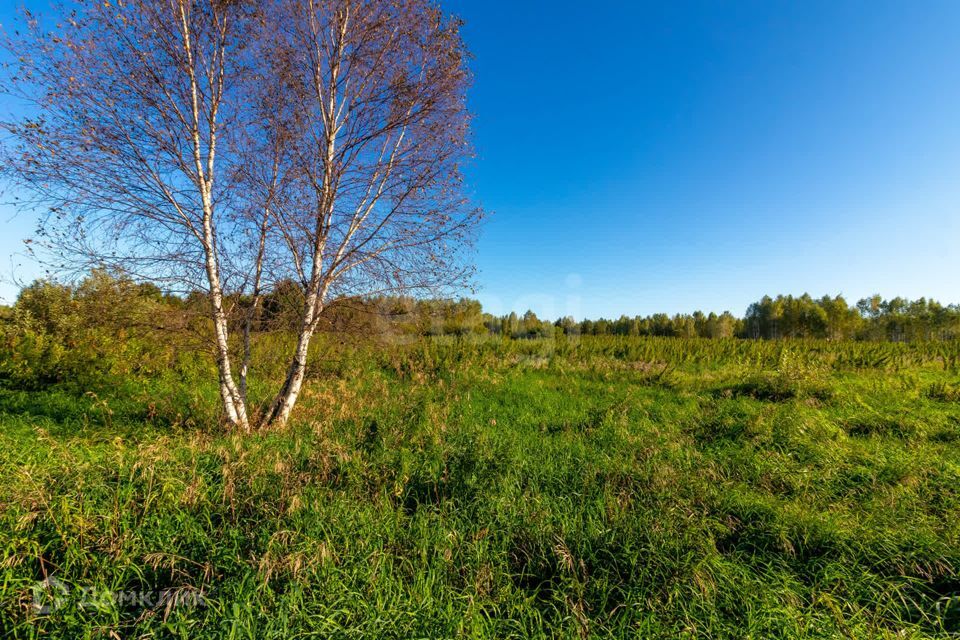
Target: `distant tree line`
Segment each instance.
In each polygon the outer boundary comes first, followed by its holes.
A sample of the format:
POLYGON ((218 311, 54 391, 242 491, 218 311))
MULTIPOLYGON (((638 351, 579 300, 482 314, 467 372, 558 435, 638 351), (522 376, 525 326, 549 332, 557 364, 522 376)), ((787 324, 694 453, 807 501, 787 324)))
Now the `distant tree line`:
POLYGON ((748 308, 740 334, 744 337, 769 339, 786 338, 809 338, 903 341, 948 340, 960 338, 960 305, 947 305, 925 298, 910 300, 898 297, 886 301, 879 294, 862 299, 852 306, 841 296, 814 299, 805 294, 799 297, 787 296, 765 297, 748 308))
MULTIPOLYGON (((324 311, 318 330, 345 334, 427 336, 495 335, 517 339, 602 335, 724 339, 779 339, 802 338, 872 341, 923 341, 960 339, 960 305, 944 305, 932 300, 883 299, 879 294, 850 304, 842 297, 767 296, 750 305, 741 319, 728 312, 637 316, 577 320, 568 316, 554 320, 542 319, 533 311, 495 315, 483 311, 480 301, 469 299, 426 299, 402 296, 388 296, 336 299, 324 311)), ((205 309, 208 302, 203 291, 174 296, 150 284, 141 284, 97 270, 76 286, 40 280, 23 289, 14 307, 0 307, 0 337, 4 337, 8 349, 30 335, 30 345, 59 344, 61 349, 88 342, 89 328, 103 327, 107 338, 122 329, 131 334, 151 327, 151 340, 165 340, 176 334, 200 335, 207 331, 205 309)), ((304 290, 292 281, 284 281, 261 296, 252 332, 296 332, 304 290)), ((254 300, 249 296, 228 296, 225 306, 232 323, 245 323, 254 300)))
MULTIPOLYGON (((390 302, 385 306, 406 309, 398 318, 416 318, 415 324, 423 334, 487 333, 518 338, 550 337, 557 334, 574 335, 660 336, 665 337, 722 339, 727 338, 759 339, 810 338, 835 340, 912 341, 960 339, 960 305, 946 305, 924 298, 909 300, 898 297, 886 301, 879 294, 850 305, 842 296, 815 298, 806 294, 796 297, 790 295, 766 296, 749 306, 743 318, 738 318, 728 311, 669 315, 664 313, 642 316, 577 320, 568 316, 552 321, 540 318, 532 311, 498 316, 483 312, 479 302, 470 299, 390 302)), ((383 302, 370 301, 373 307, 383 307, 383 302)))

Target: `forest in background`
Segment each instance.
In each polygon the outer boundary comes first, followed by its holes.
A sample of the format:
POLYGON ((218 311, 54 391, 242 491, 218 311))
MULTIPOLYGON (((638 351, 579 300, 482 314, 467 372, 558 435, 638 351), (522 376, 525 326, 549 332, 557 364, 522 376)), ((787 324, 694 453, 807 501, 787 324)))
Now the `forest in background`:
MULTIPOLYGON (((750 306, 742 319, 728 313, 659 314, 613 319, 541 319, 533 312, 497 316, 484 312, 479 301, 471 299, 418 299, 407 297, 378 297, 336 301, 325 308, 319 330, 343 338, 373 337, 381 341, 401 341, 433 336, 488 337, 522 340, 585 336, 603 336, 723 339, 806 339, 872 342, 940 342, 960 339, 960 307, 929 300, 882 299, 879 295, 851 304, 840 297, 766 296, 750 306)), ((169 366, 171 356, 208 353, 211 330, 205 294, 197 292, 182 296, 165 293, 154 285, 96 270, 75 285, 39 280, 23 288, 14 306, 0 308, 0 380, 19 388, 41 388, 51 383, 100 384, 106 375, 149 374, 169 366)), ((233 297, 226 302, 235 336, 231 349, 242 350, 241 329, 250 317, 253 336, 272 337, 276 349, 296 331, 304 290, 288 282, 265 294, 259 305, 252 306, 249 298, 233 297)))
MULTIPOLYGON (((748 307, 741 318, 733 314, 697 311, 690 314, 656 314, 578 320, 570 316, 555 319, 539 318, 534 311, 496 315, 484 311, 480 302, 471 298, 443 299, 383 296, 334 300, 324 312, 323 328, 336 331, 428 336, 486 334, 517 338, 534 338, 558 335, 600 335, 764 339, 800 338, 905 342, 960 339, 960 306, 921 297, 913 301, 898 296, 888 300, 878 294, 851 304, 841 295, 816 298, 805 294, 765 296, 748 307)), ((182 296, 165 293, 154 285, 97 270, 75 285, 39 280, 23 288, 14 306, 0 308, 0 319, 7 334, 14 328, 56 334, 71 324, 110 324, 133 327, 144 324, 135 317, 146 313, 152 325, 181 328, 203 322, 208 303, 206 294, 198 291, 182 296)), ((295 329, 303 302, 303 288, 287 280, 266 293, 256 311, 253 328, 259 332, 295 329)), ((251 310, 250 297, 235 296, 227 301, 234 318, 245 318, 251 310)))

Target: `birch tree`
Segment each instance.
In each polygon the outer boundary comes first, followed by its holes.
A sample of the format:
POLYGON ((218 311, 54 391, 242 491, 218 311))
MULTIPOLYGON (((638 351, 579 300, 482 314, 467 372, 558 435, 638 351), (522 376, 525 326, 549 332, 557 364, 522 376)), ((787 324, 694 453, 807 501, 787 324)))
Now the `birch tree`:
POLYGON ((290 0, 281 4, 280 28, 274 32, 269 56, 282 87, 273 125, 284 131, 293 165, 283 196, 274 200, 290 204, 279 208, 274 223, 305 293, 296 346, 284 383, 265 416, 268 421, 286 421, 303 385, 309 345, 324 308, 332 298, 434 289, 464 276, 459 251, 469 239, 479 215, 463 195, 460 167, 470 152, 467 142, 469 119, 464 96, 469 78, 465 69, 465 53, 456 21, 445 20, 439 9, 424 0, 319 2, 314 0, 290 0))
POLYGON ((469 78, 458 24, 427 0, 265 0, 117 0, 73 3, 58 10, 50 23, 27 13, 27 26, 5 42, 14 59, 4 89, 24 105, 24 116, 5 123, 4 172, 29 208, 44 208, 42 237, 72 264, 109 266, 168 289, 205 290, 224 418, 235 429, 287 422, 304 382, 310 343, 325 308, 333 300, 392 292, 429 292, 463 283, 469 272, 465 256, 481 213, 465 199, 460 168, 470 154, 465 93, 469 78), (264 407, 249 407, 246 382, 252 368, 250 343, 261 296, 275 283, 292 281, 302 287, 303 301, 295 346, 278 393, 264 407), (231 341, 231 304, 241 293, 253 300, 243 311, 241 339, 231 341))

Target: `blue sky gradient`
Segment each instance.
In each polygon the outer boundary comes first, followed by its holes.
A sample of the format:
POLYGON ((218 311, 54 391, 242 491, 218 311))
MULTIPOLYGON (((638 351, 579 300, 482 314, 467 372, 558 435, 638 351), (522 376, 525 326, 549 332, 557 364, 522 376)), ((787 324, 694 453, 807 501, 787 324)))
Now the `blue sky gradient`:
MULTIPOLYGON (((852 301, 875 292, 960 303, 957 248, 960 228, 960 2, 784 1, 691 2, 443 0, 445 8, 463 17, 475 81, 470 97, 478 157, 468 172, 474 196, 493 214, 485 225, 477 251, 479 297, 490 312, 533 309, 543 316, 597 317, 700 310, 742 314, 749 303, 768 293, 842 294, 852 301)), ((33 223, 2 211, 0 275, 6 275, 33 223)), ((16 290, 7 282, 0 284, 0 296, 9 301, 16 290)), ((37 269, 25 263, 19 277, 32 277, 37 269)), ((0 20, 7 25, 11 9, 3 8, 0 20)))
POLYGON ((505 4, 472 0, 449 0, 447 6, 466 20, 465 37, 473 52, 476 161, 470 172, 475 193, 494 212, 479 247, 481 297, 489 307, 519 308, 527 297, 553 301, 558 314, 572 297, 586 316, 729 309, 737 314, 764 293, 840 293, 854 299, 874 292, 960 301, 956 246, 960 233, 960 3, 953 2, 526 2, 505 4))

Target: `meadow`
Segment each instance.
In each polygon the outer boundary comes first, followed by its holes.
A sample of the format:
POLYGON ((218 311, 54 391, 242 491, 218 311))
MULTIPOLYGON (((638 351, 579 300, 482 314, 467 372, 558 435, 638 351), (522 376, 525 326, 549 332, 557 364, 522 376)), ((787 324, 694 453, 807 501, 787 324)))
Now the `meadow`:
MULTIPOLYGON (((355 342, 324 336, 316 346, 305 391, 294 419, 286 428, 239 435, 217 425, 215 374, 207 361, 183 355, 167 366, 125 373, 95 384, 4 385, 0 395, 0 630, 9 638, 76 638, 513 637, 946 638, 960 632, 960 345, 563 336, 549 339, 446 337, 355 342), (128 595, 163 593, 150 607, 128 595), (53 588, 34 590, 44 578, 53 588)), ((251 393, 266 396, 271 380, 253 379, 251 393)), ((263 336, 254 347, 268 355, 273 337, 263 336)))

